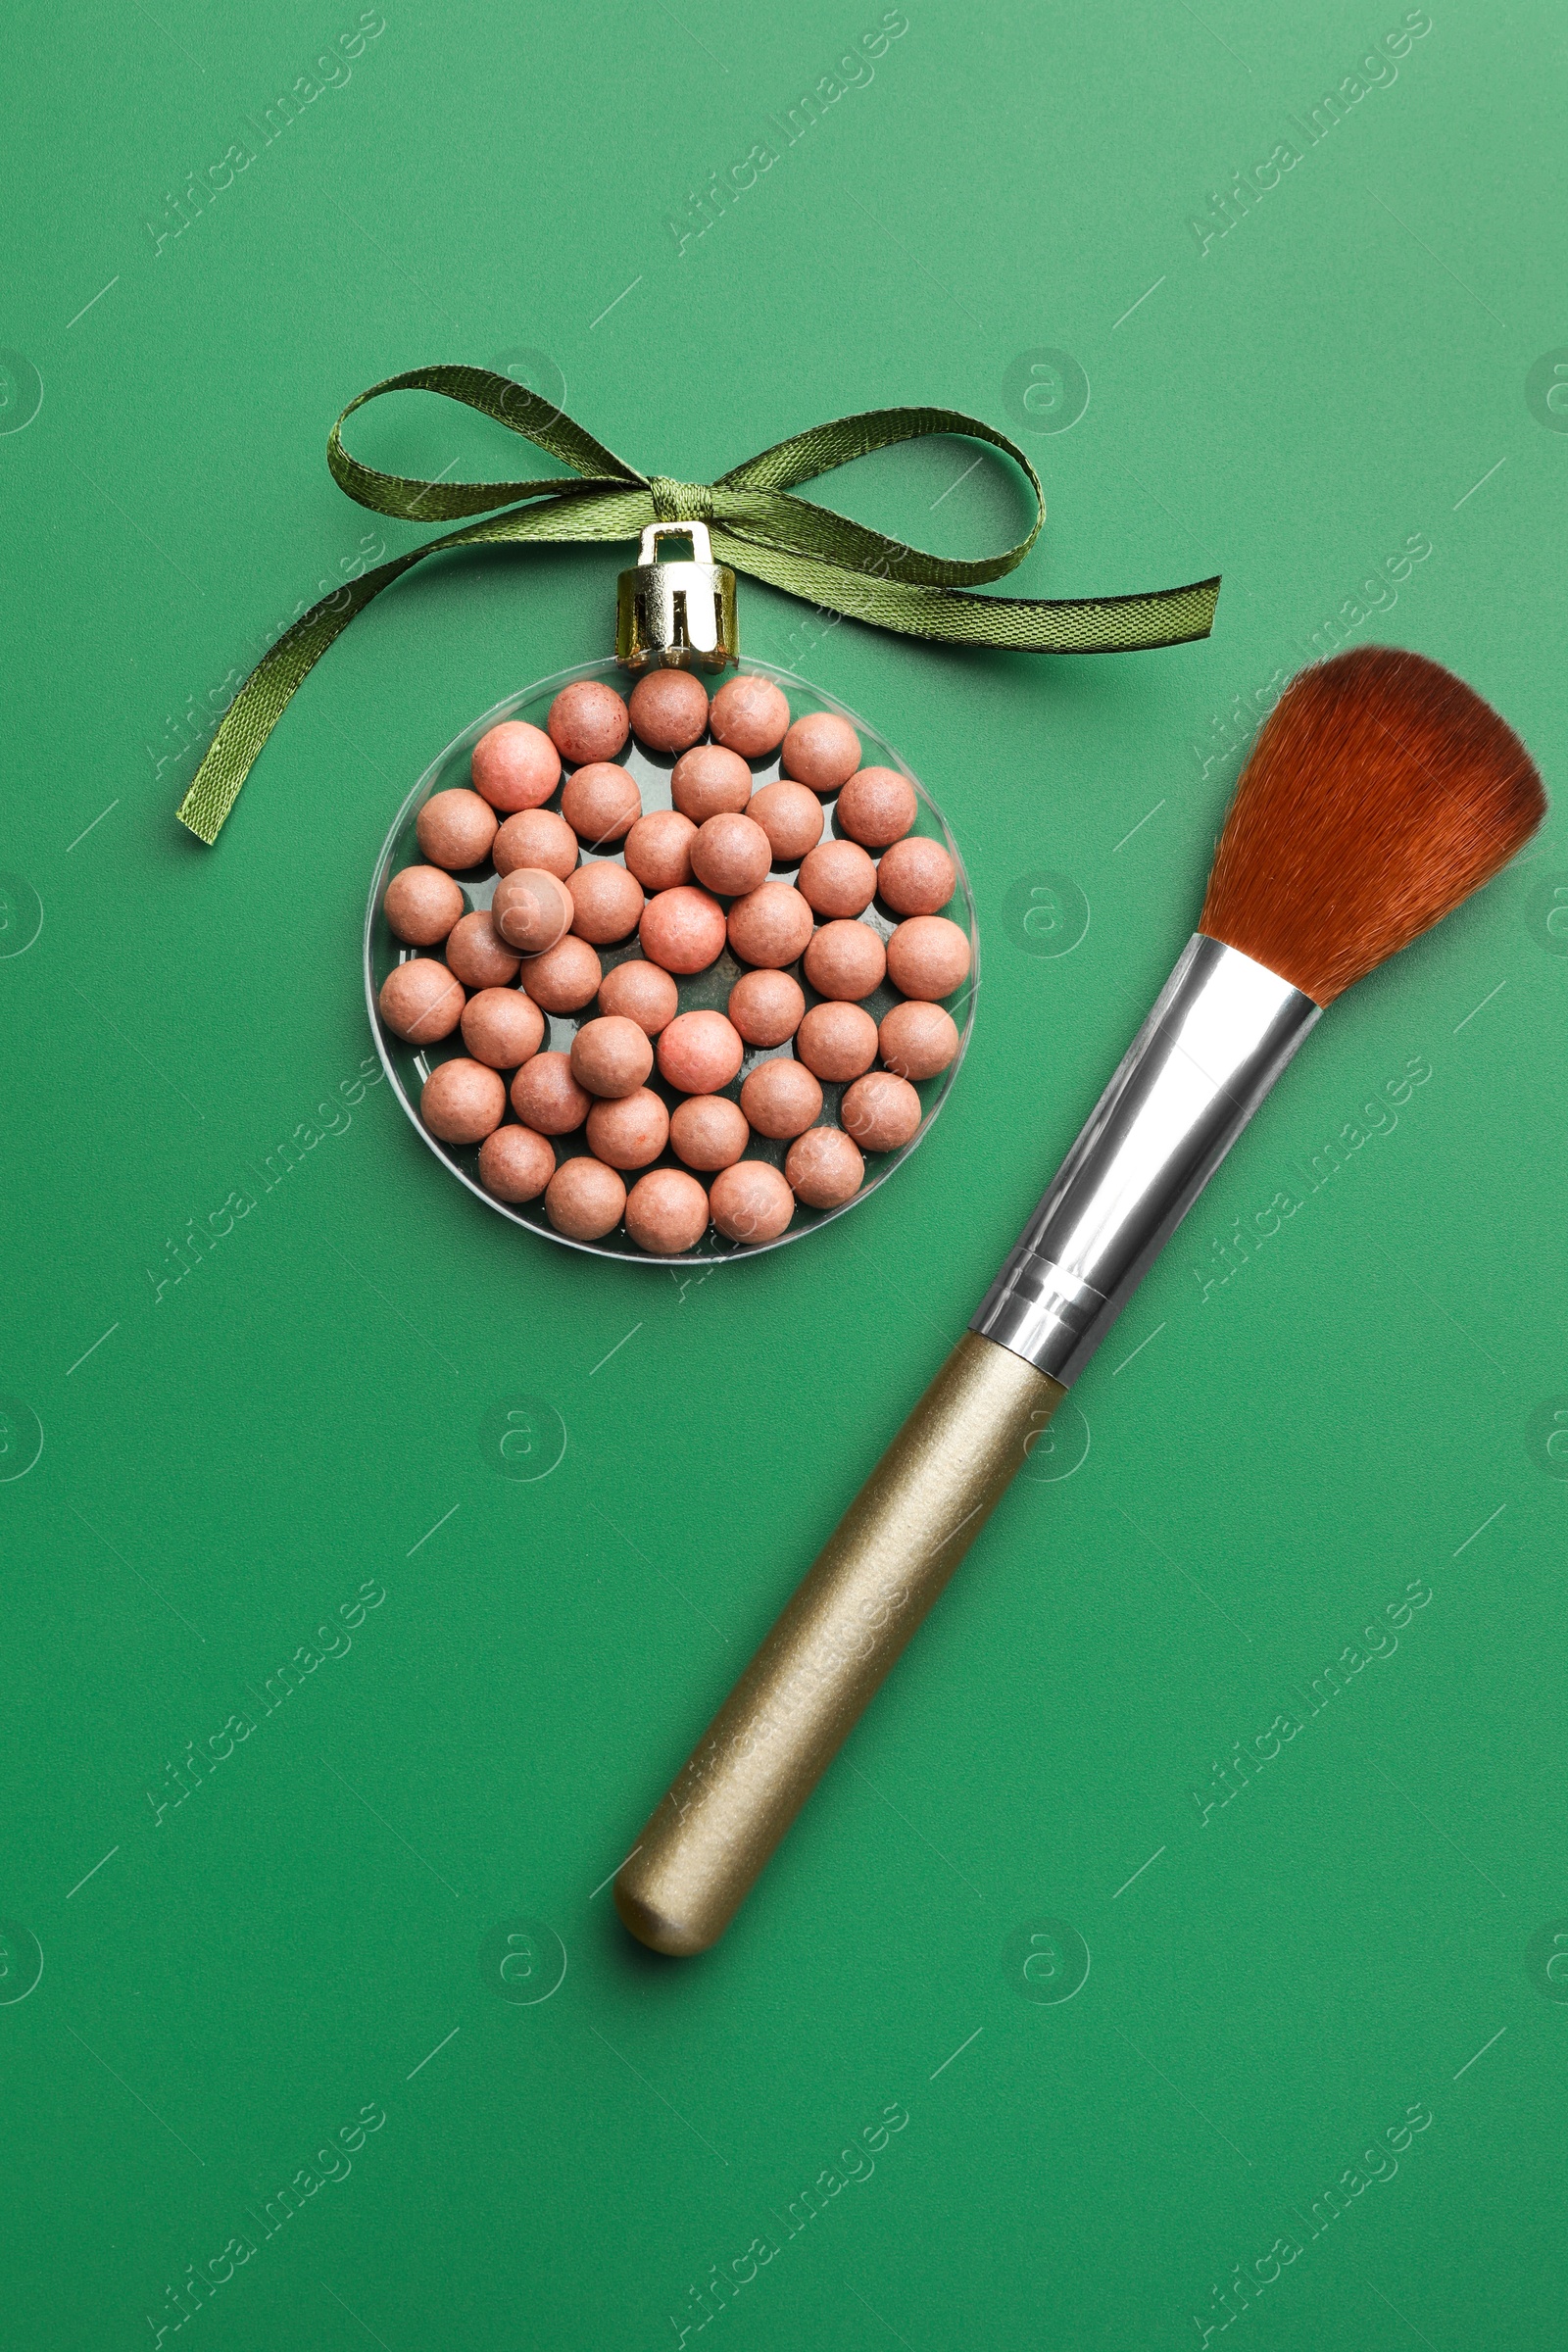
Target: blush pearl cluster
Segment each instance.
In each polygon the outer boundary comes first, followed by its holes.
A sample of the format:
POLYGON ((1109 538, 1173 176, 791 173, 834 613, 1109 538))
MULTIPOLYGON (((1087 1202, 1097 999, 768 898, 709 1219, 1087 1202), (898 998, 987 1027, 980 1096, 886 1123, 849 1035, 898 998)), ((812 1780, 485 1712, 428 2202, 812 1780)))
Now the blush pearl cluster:
POLYGON ((501 1201, 538 1200, 555 1230, 575 1241, 601 1240, 621 1224, 642 1250, 673 1256, 694 1249, 711 1224, 731 1242, 776 1240, 802 1205, 822 1211, 845 1204, 864 1182, 865 1157, 907 1145, 923 1117, 916 1084, 948 1068, 959 1049, 958 1029, 943 1004, 969 976, 970 942, 945 913, 957 878, 943 845, 913 832, 918 801, 909 780, 887 767, 862 767, 856 729, 831 711, 792 717, 784 691, 762 676, 733 676, 711 698, 692 673, 661 668, 640 678, 627 701, 604 682, 580 679, 556 695, 543 729, 513 719, 494 726, 472 748, 471 787, 440 790, 422 805, 416 827, 421 860, 393 875, 382 903, 391 933, 415 954, 392 966, 377 996, 385 1027, 417 1049, 460 1035, 464 1053, 434 1065, 420 1096, 420 1117, 443 1144, 478 1148, 478 1179, 501 1201), (643 811, 638 782, 618 760, 631 734, 651 753, 672 759, 669 807, 643 811), (724 1008, 681 1009, 680 981, 710 970, 726 949, 741 967, 724 1008), (490 866, 497 877, 488 907, 472 909, 457 878, 490 866), (546 1051, 547 1015, 578 1020, 568 1051, 546 1051), (788 1147, 782 1167, 747 1154, 754 1135, 788 1147), (863 1003, 887 982, 901 998, 878 1023, 863 1003), (751 762, 777 754, 782 776, 756 789, 751 762), (865 918, 875 900, 898 920, 888 940, 865 918), (824 1083, 843 1086, 838 1125, 824 1121, 824 1083), (837 836, 825 840, 824 798, 837 795, 837 836), (558 1159, 557 1144, 582 1133, 588 1149, 558 1159), (599 951, 628 946, 637 948, 606 970, 599 951), (764 1053, 732 1095, 749 1051, 764 1053))

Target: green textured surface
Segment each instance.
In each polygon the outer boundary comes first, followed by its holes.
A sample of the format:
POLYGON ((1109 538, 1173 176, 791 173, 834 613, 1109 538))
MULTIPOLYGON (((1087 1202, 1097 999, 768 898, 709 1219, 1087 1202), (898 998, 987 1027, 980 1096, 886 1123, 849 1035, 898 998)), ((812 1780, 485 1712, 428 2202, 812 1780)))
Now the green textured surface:
MULTIPOLYGON (((1563 1485, 1545 1449, 1564 1369, 1562 945, 1546 926, 1568 853, 1556 814, 1523 867, 1333 1011, 1077 1392, 1093 1444, 1070 1479, 1019 1485, 718 1952, 662 1965, 622 1940, 600 1883, 971 1306, 1188 933, 1247 726, 1225 715, 1304 658, 1323 623, 1423 649, 1468 675, 1560 775, 1562 433, 1529 370, 1567 342, 1557 12, 1453 7, 1206 253, 1188 220, 1401 22, 1390 6, 907 10, 907 31, 684 252, 664 223, 879 21, 810 0, 782 14, 405 9, 270 146, 245 129, 356 12, 44 11, 14 11, 3 424, 6 883, 0 984, 6 1102, 5 1463, 37 1462, 0 1491, 7 1650, 3 1915, 37 1938, 44 1974, 0 2019, 10 2179, 3 2336, 25 2347, 155 2342, 189 2265, 219 2279, 184 2324, 212 2347, 669 2346, 703 2318, 693 2288, 773 2251, 715 2326, 758 2346, 1180 2346, 1241 2265, 1254 2281, 1233 2340, 1284 2352, 1561 2342, 1567 2012, 1544 1957, 1568 1904, 1560 1764, 1563 1485), (1018 428, 1008 398, 1040 346, 1072 352, 1092 387, 1082 419, 1034 443, 1054 513, 1015 588, 1057 596, 1227 574, 1209 645, 1073 663, 926 651, 747 590, 745 638, 885 726, 959 835, 987 938, 986 998, 953 1102, 920 1152, 864 1210, 805 1247, 694 1283, 533 1245, 465 1196, 372 1085, 269 1192, 260 1168, 370 1054, 358 968, 366 880, 392 812, 432 754, 498 697, 607 647, 614 551, 464 560, 413 575, 358 621, 295 702, 213 853, 172 822, 199 752, 180 727, 356 550, 413 543, 340 498, 320 452, 344 401, 400 367, 547 352, 574 415, 642 466, 704 479, 788 431, 878 402, 946 401, 1018 428), (480 1947, 523 1915, 561 1936, 568 1973, 542 2006, 501 2000, 480 1947), (1071 877, 1092 916, 1070 956, 1022 953, 1008 893, 1041 870, 1071 877), (497 1476, 494 1416, 523 1394, 560 1413, 566 1453, 542 1483, 497 1476), (1065 1920, 1093 1956, 1069 2002, 1020 1999, 1018 1932, 1065 1920), (1431 1073, 1316 1193, 1301 1167, 1415 1056, 1431 1073), (1302 1691, 1417 1580, 1432 1597, 1316 1717, 1302 1691), (257 1692, 368 1581, 385 1596, 270 1715, 257 1692), (270 2236, 255 2217, 365 2107, 386 2120, 270 2236), (159 252, 164 193, 250 135, 257 160, 159 252), (1205 1821, 1191 1792, 1292 1707, 1303 1728, 1205 1821), (256 1729, 158 1822, 146 1792, 237 1714, 256 1729), (1301 1205, 1204 1299, 1219 1242, 1285 1189, 1301 1205), (257 1204, 176 1284, 165 1248, 245 1187, 257 1204), (1431 546, 1384 608, 1355 619, 1358 583, 1417 534, 1431 546), (1432 2122, 1371 2184, 1361 2157, 1415 2106, 1432 2122), (843 2151, 893 2105, 908 2120, 847 2182, 843 2151)), ((868 522, 960 556, 1015 537, 1020 501, 1004 468, 933 443, 837 477, 832 496, 868 522)), ((406 470, 514 471, 505 435, 411 400, 367 416, 357 449, 406 470)), ((0 1993, 24 1989, 31 1946, 9 1929, 0 1993)))

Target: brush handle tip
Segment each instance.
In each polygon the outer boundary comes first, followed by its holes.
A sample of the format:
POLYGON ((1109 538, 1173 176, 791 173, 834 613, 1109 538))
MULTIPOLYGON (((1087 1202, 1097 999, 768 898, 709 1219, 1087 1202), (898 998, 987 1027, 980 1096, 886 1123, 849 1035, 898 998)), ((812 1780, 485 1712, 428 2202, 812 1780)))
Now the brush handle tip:
POLYGON ((715 1944, 824 1770, 965 1553, 1062 1397, 1065 1389, 1006 1348, 971 1332, 964 1335, 906 1420, 653 1816, 613 1885, 617 1911, 628 1932, 652 1949, 679 1957, 715 1944))

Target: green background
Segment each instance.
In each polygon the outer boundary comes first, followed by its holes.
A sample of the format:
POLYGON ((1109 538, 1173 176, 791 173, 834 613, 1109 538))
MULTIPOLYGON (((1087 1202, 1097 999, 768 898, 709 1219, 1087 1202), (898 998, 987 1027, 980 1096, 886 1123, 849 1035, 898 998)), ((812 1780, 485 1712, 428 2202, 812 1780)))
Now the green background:
MULTIPOLYGON (((1430 32, 1206 252, 1188 221, 1402 22, 1396 5, 908 6, 906 29, 700 239, 665 225, 881 17, 816 0, 782 11, 386 7, 384 31, 162 251, 166 192, 219 160, 357 11, 44 8, 15 14, 3 312, 4 702, 5 1455, 0 1514, 8 1647, 0 2069, 7 2125, 6 2341, 99 2350, 174 2328, 166 2290, 240 2236, 257 2249, 184 2325, 212 2348, 672 2345, 755 2238, 776 2249, 711 2327, 759 2346, 1175 2346, 1200 2340, 1237 2265, 1255 2281, 1229 2340, 1310 2351, 1561 2341, 1566 2007, 1544 1957, 1568 1906, 1561 1743, 1564 1488, 1547 1447, 1563 1363, 1561 817, 1495 887, 1334 1010, 1077 1391, 1091 1445, 1071 1477, 1021 1481, 720 1948, 661 1964, 622 1937, 601 1882, 964 1319, 1188 934, 1250 719, 1212 724, 1311 655, 1314 629, 1412 645, 1461 670, 1561 775, 1562 433, 1529 370, 1567 340, 1557 11, 1435 3, 1430 32), (702 479, 821 417, 897 401, 948 403, 1023 431, 1007 393, 1039 346, 1072 353, 1092 390, 1078 422, 1032 439, 1054 512, 1015 587, 1059 596, 1227 575, 1210 643, 1076 662, 931 651, 742 585, 744 639, 884 727, 955 825, 975 888, 988 960, 975 1039, 945 1116, 893 1184, 811 1243, 706 1278, 585 1259, 520 1236, 448 1179, 377 1084, 268 1193, 258 1168, 370 1053, 359 963, 367 881, 389 818, 427 760, 502 694, 608 649, 615 550, 444 560, 378 601, 297 697, 214 852, 172 820, 199 754, 178 714, 221 703, 272 634, 363 547, 420 537, 348 507, 321 463, 330 418, 362 386, 417 362, 545 353, 575 416, 640 466, 702 479), (1418 1579, 1432 1599, 1222 1810, 1192 1798, 1418 1579), (570 1965, 548 2002, 507 2001, 480 1946, 522 1915, 559 1935, 570 1965), (1070 955, 1025 953, 1007 894, 1040 870, 1071 877, 1092 916, 1070 955), (1017 1936, 1052 1918, 1088 1945, 1090 1978, 1067 2002, 1023 1999, 1017 1936), (560 1414, 565 1455, 536 1482, 499 1476, 495 1416, 523 1394, 560 1414), (386 2121, 270 2238, 251 2217, 371 2102, 386 2121), (368 1580, 386 1597, 271 1716, 255 1693, 368 1580), (1414 1056, 1432 1073, 1316 1194, 1299 1171, 1414 1056), (1312 2204, 1415 2106, 1432 2122, 1314 2237, 1312 2204), (895 2102, 908 2122, 793 2235, 787 2210, 895 2102), (256 1729, 160 1822, 145 1792, 238 1712, 256 1729), (1291 1187, 1301 1205, 1204 1298, 1219 1242, 1291 1187), (258 1203, 177 1283, 165 1248, 245 1187, 258 1203), (1379 612, 1358 585, 1416 533, 1432 548, 1379 612)), ((957 442, 859 465, 819 495, 914 543, 973 556, 1017 535, 1017 480, 957 442)), ((413 397, 366 416, 355 447, 409 471, 528 472, 506 434, 413 397)))

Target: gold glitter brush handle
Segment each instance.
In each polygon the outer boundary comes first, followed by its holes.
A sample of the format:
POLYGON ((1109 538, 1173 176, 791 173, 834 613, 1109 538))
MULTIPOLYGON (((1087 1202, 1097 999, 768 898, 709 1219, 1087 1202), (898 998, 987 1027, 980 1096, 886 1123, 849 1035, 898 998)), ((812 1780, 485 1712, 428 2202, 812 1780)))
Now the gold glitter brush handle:
POLYGON ((822 1773, 958 1564, 1066 1391, 1007 1348, 970 1332, 960 1341, 904 1425, 646 1827, 640 1844, 616 1876, 613 1899, 632 1935, 656 1950, 684 1956, 716 1942, 822 1773))
POLYGON ((1043 1428, 1171 1233, 1318 1017, 1318 1004, 1273 971, 1218 941, 1196 934, 960 1342, 882 1459, 654 1816, 615 1883, 616 1905, 627 1928, 652 1948, 682 1955, 716 1941, 824 1769, 953 1572, 1043 1428))

